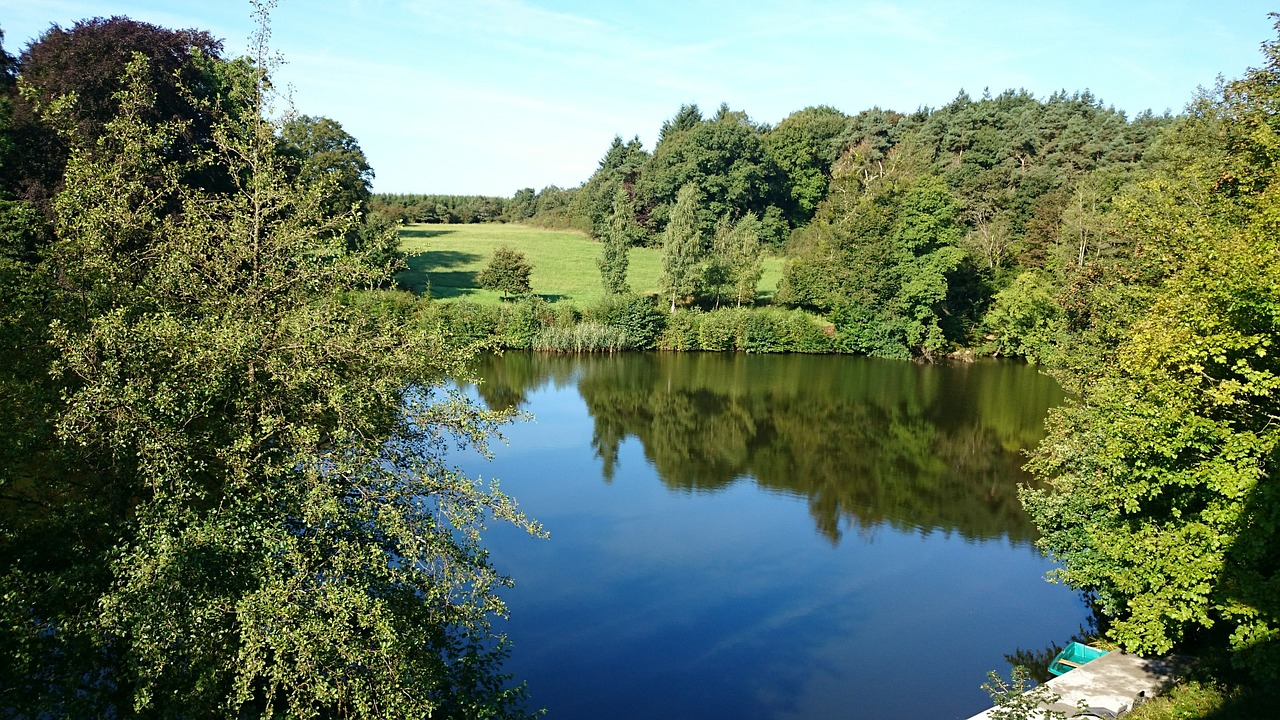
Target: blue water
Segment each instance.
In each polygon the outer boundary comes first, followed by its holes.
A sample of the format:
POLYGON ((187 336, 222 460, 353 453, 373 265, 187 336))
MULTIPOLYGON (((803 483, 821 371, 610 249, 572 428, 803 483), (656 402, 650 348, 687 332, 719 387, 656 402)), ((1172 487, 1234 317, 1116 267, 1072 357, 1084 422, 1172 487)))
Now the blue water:
MULTIPOLYGON (((1010 501, 1001 499, 992 518, 972 509, 948 526, 947 508, 935 508, 919 520, 866 507, 836 509, 837 532, 823 527, 813 492, 761 484, 748 472, 706 489, 657 473, 678 466, 643 443, 644 428, 621 434, 610 479, 600 456, 600 424, 580 392, 602 359, 558 359, 551 372, 523 374, 518 395, 537 420, 507 428, 508 446, 495 445, 493 462, 468 462, 469 472, 501 478, 501 486, 551 533, 541 541, 499 525, 487 535, 495 565, 515 579, 516 588, 505 592, 511 620, 499 624, 515 645, 505 669, 528 683, 532 705, 548 709, 548 718, 964 718, 991 705, 981 687, 988 670, 1009 671, 1004 655, 1067 640, 1085 621, 1087 612, 1076 593, 1043 580, 1049 565, 1034 548, 1026 520, 1005 532, 991 531, 1010 501)), ((945 392, 963 372, 967 387, 981 368, 929 369, 929 385, 943 388, 907 412, 908 427, 933 414, 953 420, 964 412, 948 409, 982 394, 945 392)), ((758 447, 798 419, 768 417, 779 404, 774 387, 760 408, 735 402, 758 447)), ((984 472, 938 503, 952 506, 992 490, 992 463, 979 457, 984 472)), ((1007 454, 1004 494, 1020 479, 1018 450, 995 438, 971 452, 1007 454)), ((867 360, 815 357, 790 370, 807 378, 867 360)), ((940 447, 987 430, 937 431, 931 426, 915 434, 940 447)), ((1061 398, 1032 370, 1018 367, 1013 389, 1030 382, 1047 399, 1061 398)), ((921 465, 953 484, 957 461, 948 455, 921 465)), ((873 365, 882 385, 920 368, 873 365)), ((640 381, 634 405, 665 392, 663 385, 640 381)), ((736 392, 717 379, 684 389, 696 393, 736 392)), ((841 478, 838 462, 823 485, 866 482, 864 477, 841 478)), ((716 466, 752 466, 749 448, 716 466)), ((1029 437, 1036 438, 1044 407, 1028 412, 1029 437)), ((751 371, 776 372, 772 358, 755 358, 751 371)), ((992 366, 993 383, 1008 385, 1010 368, 992 366)), ((1001 417, 988 435, 1008 437, 1009 419, 1001 417)), ((702 364, 707 378, 733 375, 702 364)), ((843 432, 840 428, 812 427, 814 436, 843 432)), ((708 458, 695 454, 687 462, 704 469, 708 458)), ((706 447, 706 456, 738 452, 706 447)), ((485 371, 500 383, 500 364, 485 371)), ((705 423, 724 422, 712 412, 705 423)), ((867 396, 852 392, 853 404, 867 396)))

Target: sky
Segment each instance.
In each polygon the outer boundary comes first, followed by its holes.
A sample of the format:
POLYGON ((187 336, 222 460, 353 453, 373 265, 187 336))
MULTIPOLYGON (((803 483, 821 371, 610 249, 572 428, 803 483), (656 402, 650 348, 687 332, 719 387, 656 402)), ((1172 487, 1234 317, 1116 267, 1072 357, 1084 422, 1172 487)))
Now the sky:
MULTIPOLYGON (((1268 2, 1257 0, 971 0, 628 0, 282 0, 272 13, 272 43, 285 59, 276 83, 289 89, 296 112, 335 119, 358 141, 376 172, 374 191, 512 196, 520 188, 575 187, 592 175, 614 136, 637 137, 652 151, 660 125, 684 104, 695 103, 710 115, 722 102, 762 123, 776 124, 793 111, 825 104, 851 114, 876 106, 904 112, 947 104, 963 90, 975 97, 1020 87, 1043 99, 1056 91, 1085 91, 1132 116, 1145 110, 1181 112, 1200 86, 1211 88, 1219 74, 1231 79, 1262 63, 1259 45, 1276 37, 1268 2)), ((5 49, 15 55, 55 23, 68 28, 80 19, 121 15, 171 28, 202 28, 223 39, 227 56, 246 54, 253 23, 250 4, 242 0, 0 0, 5 49)))

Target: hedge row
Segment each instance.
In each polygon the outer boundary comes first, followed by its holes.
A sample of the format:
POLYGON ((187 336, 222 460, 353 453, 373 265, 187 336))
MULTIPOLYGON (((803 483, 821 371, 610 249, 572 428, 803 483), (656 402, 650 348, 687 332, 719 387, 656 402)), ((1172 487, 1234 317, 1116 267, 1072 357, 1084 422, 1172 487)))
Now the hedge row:
POLYGON ((757 353, 828 353, 840 351, 833 329, 803 311, 771 308, 726 308, 709 311, 691 310, 668 314, 649 296, 626 295, 612 297, 581 311, 568 305, 553 305, 535 297, 497 306, 478 305, 464 301, 436 302, 426 314, 426 322, 436 323, 459 342, 509 349, 526 349, 562 352, 613 352, 625 350, 730 351, 757 353))

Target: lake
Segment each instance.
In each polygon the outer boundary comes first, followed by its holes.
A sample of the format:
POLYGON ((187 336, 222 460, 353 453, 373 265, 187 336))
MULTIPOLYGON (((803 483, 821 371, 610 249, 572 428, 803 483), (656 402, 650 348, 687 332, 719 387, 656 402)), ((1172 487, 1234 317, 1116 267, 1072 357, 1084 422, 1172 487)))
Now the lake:
POLYGON ((519 406, 537 419, 509 427, 491 462, 465 461, 467 472, 492 477, 551 533, 545 541, 496 525, 487 536, 495 565, 517 582, 505 594, 512 617, 500 625, 515 645, 505 669, 528 683, 532 703, 554 720, 610 718, 912 718, 964 718, 991 705, 981 686, 989 670, 1010 671, 1007 656, 1067 642, 1088 620, 1080 595, 1043 579, 1051 566, 1034 547, 1035 532, 1015 497, 1025 451, 1041 439, 1044 412, 1064 398, 1056 384, 1032 367, 1011 362, 930 365, 843 356, 774 356, 653 353, 579 357, 510 353, 482 361, 476 394, 492 406, 519 406))

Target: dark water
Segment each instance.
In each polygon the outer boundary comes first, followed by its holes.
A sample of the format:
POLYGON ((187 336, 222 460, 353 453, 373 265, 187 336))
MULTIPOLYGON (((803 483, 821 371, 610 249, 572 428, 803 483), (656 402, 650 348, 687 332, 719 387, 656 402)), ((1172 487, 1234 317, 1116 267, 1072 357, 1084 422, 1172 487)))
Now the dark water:
POLYGON ((528 682, 533 703, 555 718, 965 718, 991 704, 980 687, 988 670, 1009 671, 1006 655, 1066 641, 1085 622, 1086 611, 1076 594, 1042 579, 1049 566, 1033 547, 1034 533, 1015 496, 1025 449, 1039 441, 1044 411, 1063 397, 1055 384, 1031 367, 1010 363, 933 366, 845 357, 638 354, 584 358, 512 353, 484 364, 479 394, 491 405, 517 404, 536 415, 536 421, 511 428, 493 463, 468 467, 473 473, 496 477, 552 535, 541 542, 499 526, 488 535, 496 565, 516 579, 506 631, 516 646, 506 668, 528 682))

